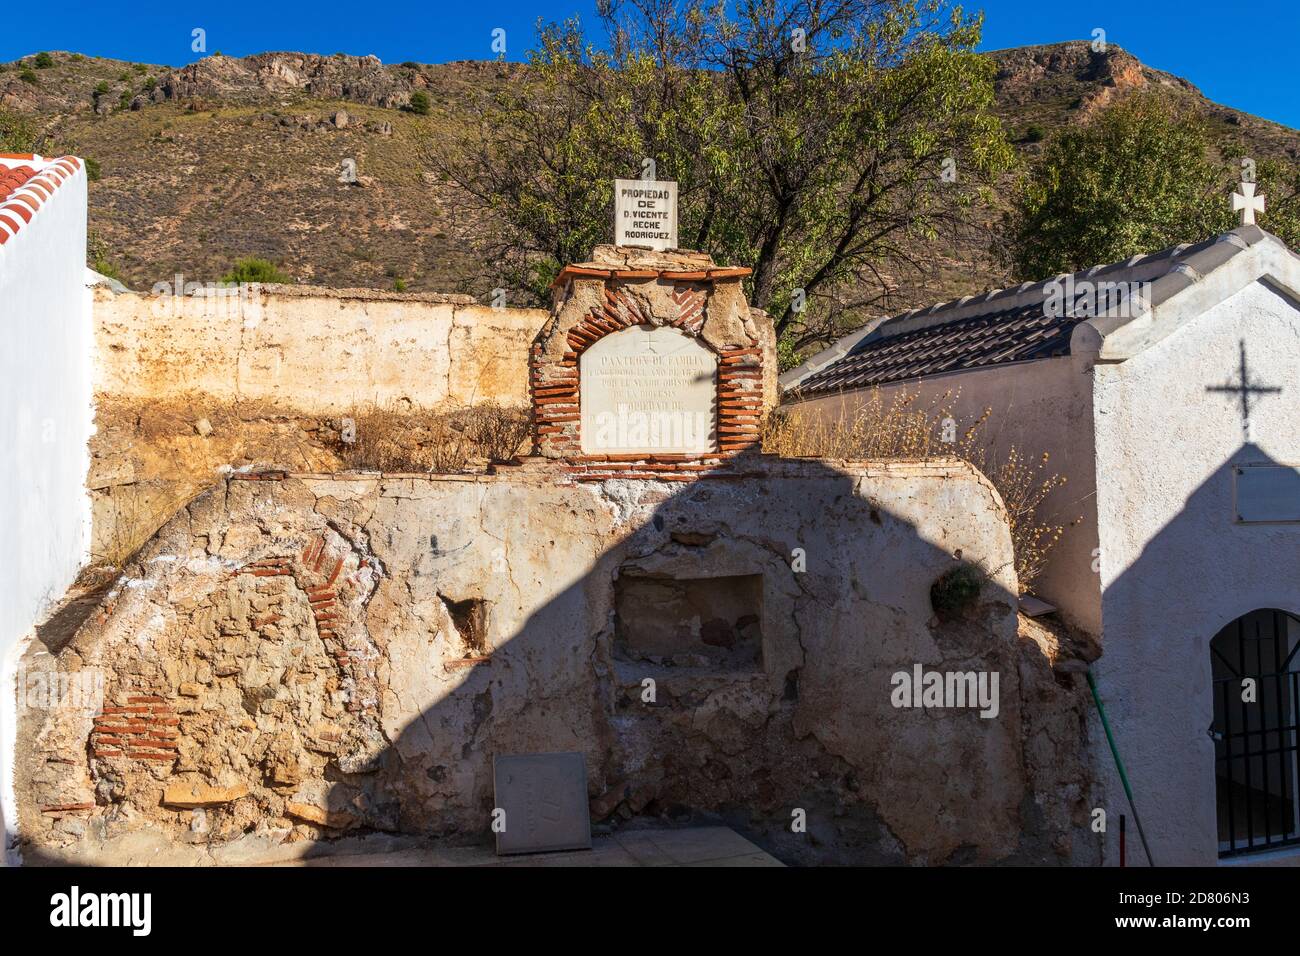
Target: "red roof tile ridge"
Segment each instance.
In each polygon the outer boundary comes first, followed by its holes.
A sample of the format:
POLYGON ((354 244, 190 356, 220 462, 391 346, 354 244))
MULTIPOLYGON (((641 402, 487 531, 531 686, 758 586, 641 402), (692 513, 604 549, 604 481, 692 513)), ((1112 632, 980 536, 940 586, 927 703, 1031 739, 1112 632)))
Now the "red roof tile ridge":
POLYGON ((82 160, 72 156, 46 158, 33 154, 0 153, 0 248, 30 222, 43 204, 51 198, 62 183, 82 171, 82 160))

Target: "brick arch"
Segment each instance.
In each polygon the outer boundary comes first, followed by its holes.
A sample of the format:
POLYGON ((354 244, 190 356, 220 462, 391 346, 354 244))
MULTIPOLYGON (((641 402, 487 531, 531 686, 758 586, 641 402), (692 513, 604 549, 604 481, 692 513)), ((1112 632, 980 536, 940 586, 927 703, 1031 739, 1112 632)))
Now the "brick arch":
MULTIPOLYGON (((530 392, 533 411, 535 444, 539 450, 546 449, 569 461, 569 471, 580 480, 602 480, 613 477, 655 477, 667 480, 688 480, 697 472, 713 470, 735 454, 757 447, 762 409, 762 348, 720 349, 702 335, 708 292, 702 283, 708 278, 701 273, 698 280, 676 281, 671 295, 679 315, 670 322, 654 323, 641 312, 633 298, 620 289, 605 288, 602 304, 565 332, 567 348, 559 361, 545 361, 540 344, 535 344, 530 359, 530 392), (581 401, 580 358, 585 351, 608 335, 638 326, 656 324, 677 330, 701 343, 718 359, 716 451, 703 454, 584 454, 581 450, 581 401)), ((644 275, 620 274, 619 278, 667 278, 649 271, 644 275)))
MULTIPOLYGON (((655 325, 640 310, 633 299, 620 290, 605 289, 604 303, 600 309, 592 309, 586 318, 567 331, 567 341, 576 366, 576 358, 597 341, 609 334, 639 325, 655 325)), ((663 325, 677 329, 698 339, 704 322, 705 291, 697 285, 679 283, 671 295, 680 312, 676 319, 663 325)), ((721 358, 721 352, 705 340, 700 340, 721 358)))

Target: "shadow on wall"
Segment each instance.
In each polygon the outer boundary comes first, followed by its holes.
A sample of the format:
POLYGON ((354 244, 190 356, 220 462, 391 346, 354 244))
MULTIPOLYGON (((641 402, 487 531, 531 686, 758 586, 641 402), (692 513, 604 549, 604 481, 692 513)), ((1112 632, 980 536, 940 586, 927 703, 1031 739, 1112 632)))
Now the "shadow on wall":
MULTIPOLYGON (((1221 841, 1215 803, 1224 799, 1223 763, 1216 760, 1216 735, 1226 729, 1216 720, 1215 699, 1225 691, 1212 670, 1211 641, 1227 626, 1253 611, 1269 608, 1300 615, 1300 483, 1294 468, 1282 467, 1256 444, 1243 444, 1197 486, 1175 516, 1149 538, 1134 561, 1104 586, 1105 654, 1095 666, 1099 688, 1121 752, 1155 862, 1160 865, 1216 865, 1221 841), (1294 512, 1288 522, 1280 508, 1294 512)), ((1298 769, 1293 734, 1261 731, 1278 725, 1263 712, 1276 704, 1266 687, 1254 703, 1237 702, 1238 690, 1230 689, 1234 702, 1231 715, 1239 734, 1246 720, 1255 732, 1233 744, 1271 753, 1270 767, 1281 766, 1294 777, 1298 769)), ((1129 811, 1108 752, 1098 750, 1112 820, 1129 811)), ((1130 841, 1129 863, 1145 864, 1140 846, 1130 841)), ((1117 829, 1108 840, 1110 861, 1116 859, 1117 829)), ((1295 724, 1295 701, 1288 697, 1290 714, 1285 723, 1295 724)), ((1265 837, 1263 818, 1257 821, 1260 841, 1265 837)), ((1294 784, 1287 799, 1296 800, 1294 784)))
POLYGON ((559 466, 530 461, 488 477, 314 476, 229 481, 194 502, 164 527, 70 640, 48 647, 59 670, 101 669, 106 690, 103 714, 28 713, 20 785, 26 861, 110 860, 143 840, 164 844, 173 859, 247 841, 320 840, 306 855, 329 852, 331 836, 370 831, 426 834, 455 843, 491 839, 493 756, 566 750, 586 754, 592 821, 617 826, 649 818, 678 825, 723 820, 789 863, 1093 862, 1079 689, 1060 686, 1034 643, 1018 639, 1008 530, 995 491, 961 462, 836 463, 741 458, 693 482, 621 481, 576 485, 556 481, 559 466), (936 616, 931 584, 966 561, 986 570, 978 595, 936 616), (918 706, 897 706, 916 679, 918 706))

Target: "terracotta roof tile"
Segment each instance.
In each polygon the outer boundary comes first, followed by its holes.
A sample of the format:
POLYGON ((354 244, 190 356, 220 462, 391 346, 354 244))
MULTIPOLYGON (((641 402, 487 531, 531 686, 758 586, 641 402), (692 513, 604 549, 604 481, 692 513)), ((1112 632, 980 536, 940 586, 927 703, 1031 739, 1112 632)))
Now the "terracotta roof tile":
POLYGON ((882 320, 824 364, 811 363, 790 388, 804 397, 916 379, 931 375, 1070 354, 1071 336, 1076 326, 1099 310, 1078 307, 1086 295, 1096 300, 1095 287, 1103 282, 1147 287, 1148 304, 1157 304, 1170 293, 1163 284, 1190 268, 1202 273, 1217 266, 1265 235, 1254 227, 1245 227, 1194 245, 1179 246, 1121 262, 1093 267, 1072 277, 1064 276, 915 310, 882 320), (1048 290, 1067 291, 1074 288, 1075 301, 1047 309, 1048 290))
POLYGON ((803 394, 829 392, 894 382, 944 372, 1069 354, 1070 334, 1081 318, 1069 315, 1053 316, 1046 314, 1041 303, 987 313, 879 339, 865 339, 847 355, 799 383, 803 394))
POLYGON ((0 246, 27 224, 31 222, 43 203, 49 200, 61 184, 80 170, 82 162, 74 157, 47 159, 29 154, 0 154, 0 246))

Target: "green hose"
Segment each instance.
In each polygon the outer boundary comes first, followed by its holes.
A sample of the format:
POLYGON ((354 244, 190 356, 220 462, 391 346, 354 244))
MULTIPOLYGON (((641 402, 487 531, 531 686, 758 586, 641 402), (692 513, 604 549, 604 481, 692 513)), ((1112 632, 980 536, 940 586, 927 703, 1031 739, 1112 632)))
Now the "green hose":
POLYGON ((1141 824, 1126 771, 1115 742, 1114 737, 1098 692, 1092 672, 1088 668, 1086 676, 1111 752, 1128 800, 1149 865, 1154 866, 1154 861, 1141 824))

